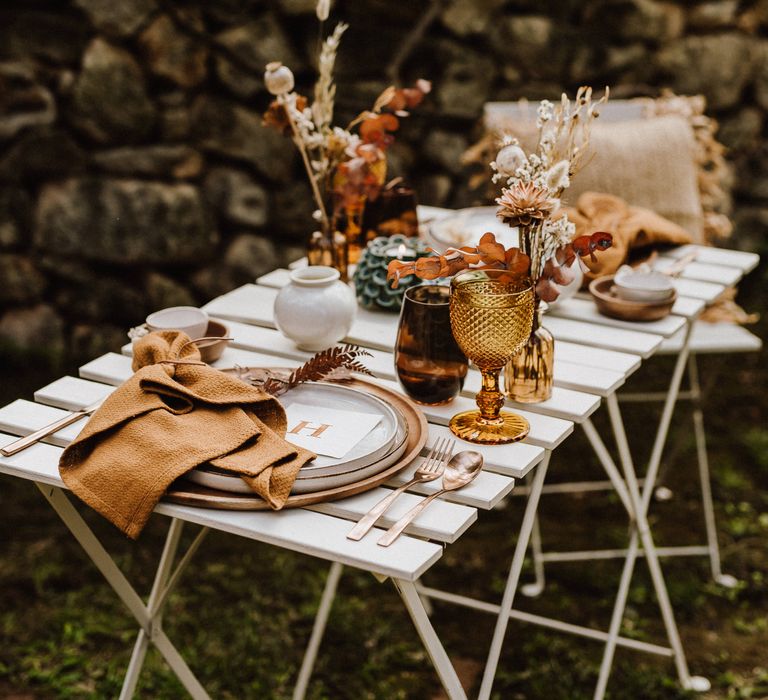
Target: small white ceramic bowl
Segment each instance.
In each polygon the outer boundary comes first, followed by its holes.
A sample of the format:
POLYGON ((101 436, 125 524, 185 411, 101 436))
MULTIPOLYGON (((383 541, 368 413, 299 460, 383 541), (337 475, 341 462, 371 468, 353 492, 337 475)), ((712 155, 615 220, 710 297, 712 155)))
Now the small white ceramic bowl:
POLYGON ((209 322, 208 314, 199 308, 188 306, 179 306, 164 309, 150 314, 146 319, 146 324, 150 331, 175 330, 183 331, 193 340, 204 336, 209 322))
POLYGON ((655 271, 635 270, 627 266, 622 266, 615 274, 613 284, 616 295, 625 300, 647 302, 662 302, 667 300, 674 294, 674 287, 672 279, 663 273, 655 271))

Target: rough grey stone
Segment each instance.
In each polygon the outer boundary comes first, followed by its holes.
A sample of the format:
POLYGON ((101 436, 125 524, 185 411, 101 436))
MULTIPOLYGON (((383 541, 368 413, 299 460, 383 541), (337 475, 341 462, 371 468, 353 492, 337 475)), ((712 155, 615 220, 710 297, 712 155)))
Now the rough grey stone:
POLYGON ((556 24, 551 18, 537 15, 514 15, 500 18, 491 27, 488 39, 493 49, 503 61, 518 66, 523 75, 533 79, 561 80, 572 58, 573 48, 576 43, 565 25, 556 24))
POLYGON ((0 248, 12 248, 28 237, 32 215, 32 201, 26 191, 19 188, 9 187, 1 187, 0 192, 0 248))
POLYGON ((605 65, 606 70, 611 71, 616 71, 623 70, 642 62, 647 62, 648 54, 646 47, 640 42, 618 46, 609 46, 606 52, 605 65))
POLYGON ((126 147, 93 153, 93 162, 102 169, 108 172, 124 175, 140 175, 154 177, 169 177, 177 179, 195 178, 202 172, 203 160, 199 152, 188 146, 167 144, 144 147, 126 147))
POLYGON ((24 6, 32 3, 4 3, 10 8, 0 7, 0 44, 3 56, 33 62, 41 59, 46 63, 70 65, 76 64, 89 37, 89 28, 78 13, 69 11, 59 3, 59 9, 55 12, 43 10, 28 10, 24 6))
POLYGON ((266 224, 268 215, 268 194, 262 186, 254 182, 248 174, 240 170, 224 168, 214 168, 207 175, 204 186, 207 199, 214 207, 220 211, 226 219, 234 223, 257 227, 261 227, 266 224))
POLYGON ((155 117, 155 109, 147 94, 143 76, 137 63, 128 52, 110 45, 102 39, 96 38, 89 45, 83 57, 82 69, 73 89, 72 100, 72 118, 75 125, 91 138, 100 143, 121 142, 134 142, 147 136, 153 128, 155 117))
POLYGON ((755 98, 760 107, 764 110, 768 111, 768 40, 762 40, 756 45, 755 54, 755 98))
POLYGON ((197 302, 189 289, 177 281, 159 272, 154 271, 147 274, 144 287, 150 309, 161 309, 176 306, 193 306, 197 302))
POLYGON ((131 36, 142 26, 156 7, 155 0, 74 0, 74 4, 82 9, 96 28, 104 33, 121 37, 131 36))
POLYGON ((0 254, 0 294, 0 305, 18 305, 29 304, 39 301, 46 287, 46 279, 37 268, 29 257, 15 254, 0 254))
POLYGON ((237 64, 225 55, 218 55, 216 59, 217 74, 224 84, 235 94, 242 97, 250 97, 263 88, 263 75, 266 64, 272 61, 280 61, 296 72, 303 67, 301 62, 276 18, 269 13, 242 26, 229 29, 216 36, 218 41, 240 59, 237 64))
POLYGON ((273 204, 275 236, 280 238, 284 236, 296 242, 306 243, 310 233, 318 226, 312 217, 316 207, 309 184, 304 180, 297 179, 283 187, 274 193, 273 204))
POLYGON ((42 361, 54 368, 62 363, 65 348, 63 320, 50 305, 40 304, 30 308, 12 309, 4 313, 0 319, 0 355, 6 355, 12 358, 24 358, 27 362, 42 361))
POLYGON ((177 142, 186 141, 191 137, 192 131, 192 118, 189 109, 185 106, 173 106, 163 109, 160 115, 160 128, 161 136, 164 141, 177 142))
POLYGON ((236 236, 227 248, 224 257, 224 262, 236 270, 244 272, 248 277, 248 281, 253 281, 258 277, 277 267, 277 254, 274 242, 266 237, 248 233, 244 233, 236 236))
POLYGON ((13 182, 30 181, 35 187, 44 180, 52 178, 56 179, 81 172, 85 169, 87 162, 87 155, 67 132, 56 128, 44 127, 27 130, 16 139, 4 154, 0 154, 0 178, 13 182))
POLYGON ((442 174, 436 174, 421 178, 417 184, 417 194, 419 203, 426 205, 437 206, 445 206, 448 202, 453 184, 449 176, 442 174))
POLYGON ((34 242, 37 247, 51 254, 78 255, 84 258, 119 263, 195 263, 212 254, 219 237, 209 222, 209 217, 198 190, 191 185, 97 178, 74 178, 58 183, 48 183, 40 193, 35 214, 34 242))
POLYGON ((690 36, 668 45, 657 56, 657 64, 670 79, 670 86, 677 92, 683 94, 705 94, 709 110, 721 109, 737 105, 753 73, 753 44, 750 38, 736 33, 714 35, 690 36))
POLYGON ((152 309, 141 285, 136 283, 136 279, 130 282, 117 275, 102 274, 89 271, 87 275, 74 282, 59 285, 55 297, 56 307, 66 311, 68 316, 82 322, 88 321, 97 322, 104 321, 123 324, 126 329, 141 322, 152 309))
POLYGON ((449 172, 455 174, 461 173, 463 169, 461 158, 469 144, 465 137, 458 133, 440 130, 431 130, 424 141, 424 153, 433 161, 449 172))
POLYGON ((285 182, 290 179, 296 154, 293 143, 274 130, 262 126, 260 115, 230 101, 200 97, 193 107, 193 123, 199 144, 205 149, 226 156, 252 163, 261 173, 279 182, 285 182))
POLYGON ((90 324, 78 323, 72 327, 69 338, 69 355, 73 362, 79 364, 109 352, 119 353, 122 346, 128 342, 127 330, 121 327, 101 322, 97 324, 90 324))
POLYGON ((685 24, 685 15, 683 10, 680 6, 666 2, 657 2, 653 0, 632 0, 628 10, 622 13, 620 24, 620 34, 624 39, 631 40, 637 39, 656 42, 668 41, 682 35, 685 24))
POLYGON ((768 207, 754 207, 742 206, 737 209, 734 218, 734 231, 732 239, 737 248, 765 255, 768 254, 768 217, 768 207))
POLYGON ((708 30, 720 28, 733 25, 735 23, 738 6, 738 0, 716 0, 694 5, 688 10, 687 17, 687 25, 691 28, 708 30))
POLYGON ((486 29, 494 13, 504 4, 504 0, 451 0, 444 8, 441 13, 441 21, 450 31, 460 36, 465 36, 473 34, 482 34, 486 29))
POLYGON ((236 270, 222 263, 215 263, 193 273, 190 278, 190 283, 201 298, 207 300, 226 293, 249 281, 242 271, 236 270))
POLYGON ((746 107, 733 114, 719 119, 719 127, 716 138, 729 149, 732 158, 735 153, 750 151, 759 146, 762 140, 763 114, 759 109, 752 107, 746 107))
POLYGON ((10 139, 24 128, 51 124, 56 118, 56 107, 53 96, 48 89, 38 83, 33 70, 23 63, 0 63, 0 84, 3 90, 3 96, 0 102, 0 139, 10 139))
MULTIPOLYGON (((185 88, 191 88, 201 83, 206 78, 206 65, 209 51, 205 44, 178 29, 169 15, 160 15, 140 34, 139 41, 146 63, 153 74, 172 81, 185 88)), ((186 21, 202 30, 202 24, 198 16, 187 13, 186 21)))
POLYGON ((279 0, 280 9, 285 13, 289 15, 315 14, 317 4, 317 0, 279 0))
POLYGON ((475 119, 481 114, 483 104, 488 100, 491 86, 496 75, 496 63, 489 57, 456 44, 450 43, 443 46, 445 68, 441 77, 436 83, 435 99, 442 113, 448 116, 475 119))

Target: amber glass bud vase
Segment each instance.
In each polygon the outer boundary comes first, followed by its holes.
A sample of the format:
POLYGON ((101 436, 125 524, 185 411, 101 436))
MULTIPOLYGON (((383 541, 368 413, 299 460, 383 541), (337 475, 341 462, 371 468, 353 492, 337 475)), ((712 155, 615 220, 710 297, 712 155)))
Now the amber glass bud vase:
POLYGON ((348 278, 347 238, 337 230, 332 233, 321 229, 313 232, 310 236, 307 245, 307 258, 309 265, 321 265, 331 267, 339 271, 341 281, 346 282, 348 278))
POLYGON ((548 305, 537 298, 535 302, 535 309, 532 330, 527 342, 521 351, 508 362, 505 369, 505 388, 507 396, 512 401, 524 403, 535 403, 549 399, 552 395, 554 363, 554 337, 542 324, 542 317, 548 305))

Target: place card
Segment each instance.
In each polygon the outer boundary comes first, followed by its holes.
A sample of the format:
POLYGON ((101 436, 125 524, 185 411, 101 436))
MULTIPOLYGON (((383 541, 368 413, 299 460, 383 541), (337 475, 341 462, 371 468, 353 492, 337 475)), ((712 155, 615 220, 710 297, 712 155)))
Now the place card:
POLYGON ((286 408, 287 424, 286 441, 309 450, 317 454, 337 458, 343 457, 375 428, 382 419, 381 415, 334 409, 297 403, 292 403, 286 408))

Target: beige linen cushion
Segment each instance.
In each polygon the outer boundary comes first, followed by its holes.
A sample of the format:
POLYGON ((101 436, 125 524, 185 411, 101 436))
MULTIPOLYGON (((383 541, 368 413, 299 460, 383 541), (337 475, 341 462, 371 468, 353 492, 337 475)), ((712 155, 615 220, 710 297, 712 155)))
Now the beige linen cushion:
MULTIPOLYGON (((703 242, 703 215, 698 183, 698 166, 696 160, 696 142, 688 120, 676 114, 656 117, 604 123, 595 122, 592 128, 589 149, 583 161, 582 169, 575 175, 563 198, 566 204, 575 204, 584 192, 602 192, 618 196, 631 205, 652 210, 687 230, 696 242, 703 242)), ((526 152, 531 152, 535 149, 537 134, 534 123, 508 123, 504 131, 517 137, 526 152)))

